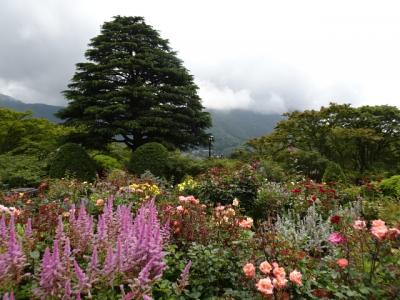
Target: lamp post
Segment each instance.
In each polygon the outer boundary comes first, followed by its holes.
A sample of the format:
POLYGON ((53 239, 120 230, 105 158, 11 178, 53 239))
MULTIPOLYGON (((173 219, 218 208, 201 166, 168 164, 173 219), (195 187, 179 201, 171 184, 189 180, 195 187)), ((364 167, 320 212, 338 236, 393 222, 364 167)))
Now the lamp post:
POLYGON ((211 155, 211 149, 212 143, 214 140, 214 136, 212 135, 210 135, 208 139, 209 143, 209 154, 208 156, 210 159, 211 155))

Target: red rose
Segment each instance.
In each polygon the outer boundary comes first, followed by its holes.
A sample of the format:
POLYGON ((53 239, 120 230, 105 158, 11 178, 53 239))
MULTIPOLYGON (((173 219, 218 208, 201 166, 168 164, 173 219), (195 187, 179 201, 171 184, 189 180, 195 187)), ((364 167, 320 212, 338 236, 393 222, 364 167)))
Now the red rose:
POLYGON ((339 224, 341 219, 341 217, 337 215, 335 215, 330 218, 330 222, 333 224, 339 224))

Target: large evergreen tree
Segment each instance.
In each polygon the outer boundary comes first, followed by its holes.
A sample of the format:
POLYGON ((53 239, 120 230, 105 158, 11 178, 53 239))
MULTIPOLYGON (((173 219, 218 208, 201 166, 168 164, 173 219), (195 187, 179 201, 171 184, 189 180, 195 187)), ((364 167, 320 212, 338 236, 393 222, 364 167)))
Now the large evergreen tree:
POLYGON ((198 87, 194 84, 192 76, 168 45, 168 41, 160 37, 159 33, 150 26, 140 17, 127 17, 117 16, 111 21, 103 24, 100 35, 92 39, 85 54, 88 62, 77 64, 77 70, 64 94, 69 101, 69 105, 58 113, 59 117, 66 120, 66 124, 77 125, 85 130, 77 138, 81 141, 99 147, 113 141, 123 142, 132 149, 149 142, 160 142, 167 146, 185 149, 207 143, 206 130, 212 124, 209 114, 205 112, 197 92, 198 87))

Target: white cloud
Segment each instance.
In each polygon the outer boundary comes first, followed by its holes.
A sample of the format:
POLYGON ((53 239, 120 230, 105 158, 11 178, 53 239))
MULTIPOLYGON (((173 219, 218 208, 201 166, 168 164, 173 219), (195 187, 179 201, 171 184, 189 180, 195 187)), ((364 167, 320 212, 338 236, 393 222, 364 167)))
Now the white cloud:
POLYGON ((203 99, 203 105, 208 108, 217 109, 245 109, 249 107, 254 101, 251 97, 249 90, 244 89, 236 91, 226 86, 218 86, 212 82, 208 81, 198 81, 198 85, 200 89, 199 92, 200 97, 203 99))
POLYGON ((186 66, 195 77, 205 104, 209 107, 245 108, 267 112, 281 112, 292 109, 315 108, 333 101, 351 103, 355 105, 372 104, 400 105, 400 97, 400 5, 399 1, 340 0, 332 1, 310 0, 297 1, 289 0, 260 0, 246 1, 226 0, 212 1, 150 0, 146 1, 130 0, 109 1, 91 0, 43 0, 39 1, 21 0, 3 0, 0 12, 0 36, 3 41, 0 53, 0 93, 7 90, 20 98, 59 104, 66 102, 60 94, 73 74, 75 63, 81 61, 89 39, 97 34, 102 23, 111 19, 113 15, 140 15, 146 17, 146 21, 161 32, 162 37, 169 39, 172 47, 184 61, 186 66))

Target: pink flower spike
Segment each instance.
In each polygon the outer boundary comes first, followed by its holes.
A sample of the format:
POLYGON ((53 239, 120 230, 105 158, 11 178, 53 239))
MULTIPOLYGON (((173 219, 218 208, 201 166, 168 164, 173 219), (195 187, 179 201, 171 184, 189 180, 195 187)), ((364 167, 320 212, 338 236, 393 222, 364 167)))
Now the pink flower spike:
POLYGON ((28 218, 27 223, 25 228, 25 232, 24 232, 26 237, 29 239, 30 238, 32 238, 32 219, 30 218, 28 218))

